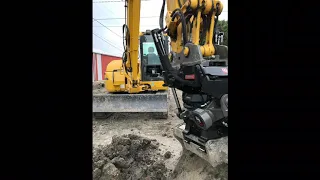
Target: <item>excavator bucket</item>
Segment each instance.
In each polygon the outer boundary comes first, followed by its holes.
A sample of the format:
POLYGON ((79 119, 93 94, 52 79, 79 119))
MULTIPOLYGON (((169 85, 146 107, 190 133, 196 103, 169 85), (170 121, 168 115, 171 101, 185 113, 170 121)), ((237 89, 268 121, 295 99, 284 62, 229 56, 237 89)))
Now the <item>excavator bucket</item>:
MULTIPOLYGON (((214 140, 210 140, 205 143, 205 147, 201 147, 196 143, 185 141, 183 135, 183 131, 185 128, 185 124, 183 123, 184 124, 180 124, 174 128, 174 136, 180 143, 184 149, 190 152, 195 154, 201 158, 208 162, 214 167, 215 167, 221 164, 228 164, 228 137, 224 137, 219 139, 214 140)), ((195 135, 191 138, 196 142, 198 138, 195 135)))
POLYGON ((96 113, 135 113, 139 112, 146 113, 152 113, 157 118, 167 118, 168 114, 168 97, 167 91, 162 92, 153 93, 135 94, 113 94, 109 93, 93 94, 93 112, 96 113))

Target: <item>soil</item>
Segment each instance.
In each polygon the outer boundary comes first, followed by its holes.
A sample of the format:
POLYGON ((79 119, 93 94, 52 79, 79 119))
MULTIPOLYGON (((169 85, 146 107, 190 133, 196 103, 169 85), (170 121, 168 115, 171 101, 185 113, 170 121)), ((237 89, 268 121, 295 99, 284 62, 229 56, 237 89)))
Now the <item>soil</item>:
MULTIPOLYGON (((171 92, 169 92, 169 115, 168 119, 154 119, 152 115, 148 113, 115 113, 106 119, 93 119, 93 174, 95 180, 120 179, 129 180, 146 179, 191 180, 203 179, 212 180, 219 179, 223 180, 228 178, 228 164, 222 164, 214 168, 208 163, 190 152, 184 151, 180 143, 173 136, 173 128, 184 121, 175 116, 176 106, 171 92)), ((95 82, 93 93, 100 93, 105 91, 101 82, 95 82)), ((181 92, 177 91, 179 98, 181 97, 181 92)))
POLYGON ((93 156, 93 166, 94 180, 115 179, 113 180, 130 179, 147 179, 162 180, 166 179, 167 169, 163 161, 164 157, 159 153, 158 154, 159 144, 155 139, 146 138, 132 134, 127 134, 129 135, 115 136, 112 137, 112 143, 106 146, 100 146, 94 149, 93 156))

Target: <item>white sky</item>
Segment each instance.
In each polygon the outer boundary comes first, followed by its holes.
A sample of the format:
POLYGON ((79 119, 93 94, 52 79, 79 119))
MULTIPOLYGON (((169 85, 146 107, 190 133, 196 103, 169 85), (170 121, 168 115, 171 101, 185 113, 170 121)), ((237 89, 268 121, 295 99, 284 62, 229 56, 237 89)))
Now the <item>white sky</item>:
MULTIPOLYGON (((125 19, 124 20, 125 14, 124 2, 104 2, 100 0, 93 0, 93 18, 99 21, 98 22, 93 20, 93 49, 112 55, 121 57, 123 52, 122 27, 124 23, 125 19), (108 18, 107 20, 99 20, 100 19, 105 19, 108 18), (120 19, 113 19, 115 18, 122 18, 120 19), (94 3, 98 1, 100 3, 94 3)), ((162 4, 162 0, 151 0, 149 1, 141 1, 141 9, 140 16, 142 17, 140 20, 140 31, 144 31, 147 29, 153 29, 159 27, 159 20, 160 12, 162 4), (144 17, 148 17, 150 18, 142 18, 144 17)), ((228 0, 222 0, 224 7, 222 14, 219 16, 219 20, 228 20, 228 0)), ((166 9, 165 12, 166 15, 166 9)))

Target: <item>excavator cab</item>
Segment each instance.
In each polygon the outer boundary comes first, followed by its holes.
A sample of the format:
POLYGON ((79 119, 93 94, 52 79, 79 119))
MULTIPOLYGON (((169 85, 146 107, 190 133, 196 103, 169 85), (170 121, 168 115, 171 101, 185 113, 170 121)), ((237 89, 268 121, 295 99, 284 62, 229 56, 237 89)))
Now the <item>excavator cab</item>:
MULTIPOLYGON (((140 46, 139 51, 140 49, 141 65, 142 72, 141 79, 143 81, 164 81, 163 74, 163 69, 160 60, 160 58, 156 49, 155 44, 152 37, 151 32, 147 30, 146 32, 141 34, 140 39, 140 46)), ((168 36, 165 36, 165 49, 168 53, 169 46, 169 43, 168 36)))
POLYGON ((141 76, 141 80, 144 81, 164 81, 162 72, 163 71, 159 56, 156 50, 155 44, 151 35, 152 34, 148 34, 148 30, 147 32, 140 36, 140 47, 141 61, 140 59, 142 73, 141 76))
MULTIPOLYGON (((148 84, 151 86, 151 90, 167 90, 167 87, 163 87, 164 80, 163 73, 163 69, 158 52, 157 52, 155 44, 150 30, 146 30, 145 32, 140 33, 140 40, 139 45, 140 45, 139 49, 140 53, 140 60, 141 84, 148 84)), ((168 36, 165 36, 164 45, 165 43, 164 49, 165 49, 167 53, 169 48, 169 43, 168 36)))

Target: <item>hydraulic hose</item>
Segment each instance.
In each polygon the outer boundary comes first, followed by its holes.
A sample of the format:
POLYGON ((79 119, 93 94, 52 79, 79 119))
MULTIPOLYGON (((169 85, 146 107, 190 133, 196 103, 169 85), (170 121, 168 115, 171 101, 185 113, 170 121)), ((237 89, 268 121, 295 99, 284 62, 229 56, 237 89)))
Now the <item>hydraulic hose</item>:
POLYGON ((125 24, 124 23, 122 28, 123 40, 123 46, 125 51, 126 51, 127 45, 128 44, 130 43, 130 32, 128 26, 125 24))
POLYGON ((171 13, 174 14, 170 17, 172 17, 172 21, 174 21, 175 17, 178 16, 180 17, 182 25, 183 37, 183 45, 185 45, 188 41, 186 27, 186 21, 184 15, 181 10, 181 9, 178 8, 176 9, 171 13))
POLYGON ((181 0, 178 0, 179 6, 181 9, 182 5, 181 0))
POLYGON ((160 14, 159 24, 161 29, 164 29, 163 24, 164 12, 165 4, 166 0, 163 0, 163 2, 160 14))
MULTIPOLYGON (((169 72, 168 74, 171 76, 180 83, 191 87, 197 87, 199 86, 195 83, 197 82, 185 80, 180 77, 177 75, 177 71, 174 69, 170 63, 168 56, 165 51, 162 44, 163 42, 159 36, 158 31, 160 30, 158 29, 154 29, 156 30, 152 30, 152 36, 154 40, 157 51, 162 65, 165 71, 169 72)), ((172 77, 167 77, 170 78, 172 77)))
MULTIPOLYGON (((125 23, 122 28, 123 32, 123 41, 124 51, 122 59, 123 58, 124 67, 126 67, 125 64, 127 60, 127 58, 131 59, 130 58, 130 54, 128 55, 129 57, 127 57, 127 45, 130 44, 130 32, 128 27, 125 23)), ((126 68, 125 69, 125 70, 128 74, 128 69, 126 68)), ((132 67, 131 62, 130 60, 130 66, 132 67)))

